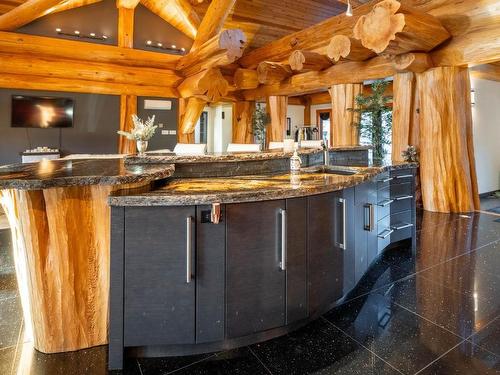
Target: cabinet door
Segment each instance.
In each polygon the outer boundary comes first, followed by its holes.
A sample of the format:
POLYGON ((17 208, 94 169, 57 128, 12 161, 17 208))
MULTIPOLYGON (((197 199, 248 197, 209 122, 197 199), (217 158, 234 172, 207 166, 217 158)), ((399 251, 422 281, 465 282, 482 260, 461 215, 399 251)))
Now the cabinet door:
POLYGON ((285 325, 285 272, 281 268, 281 210, 285 208, 285 200, 232 204, 226 206, 226 304, 226 326, 227 338, 235 338, 285 325))
POLYGON ((194 265, 194 248, 189 249, 188 243, 194 244, 194 223, 195 211, 194 207, 128 207, 125 212, 125 228, 124 335, 124 346, 180 344, 195 343, 195 286, 194 279, 187 283, 188 260, 194 265), (192 234, 188 242, 188 233, 192 234), (188 217, 192 222, 188 223, 188 217))
POLYGON ((355 214, 355 199, 354 188, 348 188, 336 193, 335 216, 336 228, 335 232, 336 240, 336 244, 343 252, 344 263, 343 268, 344 277, 343 280, 343 295, 347 294, 356 285, 356 269, 355 214))
POLYGON ((337 213, 336 206, 339 201, 339 194, 335 192, 308 197, 308 281, 309 303, 309 315, 312 316, 323 313, 329 306, 342 296, 343 290, 343 275, 344 250, 339 247, 336 242, 336 237, 337 213))
POLYGON ((376 229, 377 225, 377 183, 372 181, 355 186, 355 249, 356 257, 355 268, 356 282, 358 282, 364 274, 377 255, 377 233, 376 229))

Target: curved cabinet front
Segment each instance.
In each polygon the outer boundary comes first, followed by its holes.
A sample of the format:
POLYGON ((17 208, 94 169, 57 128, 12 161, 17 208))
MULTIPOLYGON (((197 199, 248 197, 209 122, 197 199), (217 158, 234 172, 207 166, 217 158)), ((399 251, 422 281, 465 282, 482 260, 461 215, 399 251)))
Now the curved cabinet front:
POLYGON ((378 255, 391 241, 414 237, 414 200, 405 197, 413 194, 413 180, 406 177, 394 180, 411 184, 410 188, 391 181, 389 176, 335 192, 299 198, 221 205, 221 222, 211 223, 211 206, 112 207, 110 326, 109 367, 115 369, 122 367, 124 348, 130 348, 142 354, 180 355, 220 350, 258 342, 285 333, 326 312, 352 290, 378 255), (387 210, 384 189, 388 189, 388 199, 399 203, 387 210))

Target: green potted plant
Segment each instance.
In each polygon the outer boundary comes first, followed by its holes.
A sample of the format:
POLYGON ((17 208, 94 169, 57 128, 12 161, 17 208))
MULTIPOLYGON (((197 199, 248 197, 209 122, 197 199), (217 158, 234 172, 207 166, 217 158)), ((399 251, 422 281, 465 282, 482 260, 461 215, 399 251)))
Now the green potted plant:
POLYGON ((386 146, 391 143, 392 117, 392 109, 388 103, 392 101, 392 96, 383 95, 389 83, 388 81, 378 80, 371 84, 372 92, 370 95, 360 94, 356 96, 355 100, 357 107, 348 109, 353 112, 359 113, 359 122, 352 124, 358 127, 360 136, 369 139, 373 149, 373 153, 374 159, 383 160, 387 153, 386 146))
POLYGON ((261 149, 265 149, 266 135, 266 129, 269 122, 270 118, 268 114, 261 104, 256 104, 255 110, 252 119, 252 131, 255 138, 261 145, 261 149))
POLYGON ((138 154, 144 156, 148 146, 148 142, 153 136, 157 128, 154 124, 155 116, 150 117, 145 121, 141 120, 136 114, 132 114, 132 119, 134 126, 130 132, 122 131, 121 130, 117 132, 120 135, 125 137, 130 140, 135 140, 137 148, 138 154))

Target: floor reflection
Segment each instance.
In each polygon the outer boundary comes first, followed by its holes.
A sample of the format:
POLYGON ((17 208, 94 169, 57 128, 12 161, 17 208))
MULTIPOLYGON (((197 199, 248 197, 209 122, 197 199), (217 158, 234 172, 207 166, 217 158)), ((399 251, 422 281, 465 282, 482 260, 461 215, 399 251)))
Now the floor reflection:
MULTIPOLYGON (((413 374, 487 374, 500 372, 500 260, 500 223, 497 216, 480 213, 464 215, 452 215, 424 212, 419 214, 417 250, 416 255, 403 246, 390 251, 377 261, 342 305, 328 313, 322 318, 293 333, 264 343, 226 352, 185 357, 146 359, 126 359, 124 374, 167 374, 173 372, 181 374, 413 374)), ((0 232, 0 374, 106 374, 107 346, 70 353, 47 355, 35 351, 30 343, 23 343, 23 324, 16 284, 8 265, 10 240, 4 231, 0 232)))

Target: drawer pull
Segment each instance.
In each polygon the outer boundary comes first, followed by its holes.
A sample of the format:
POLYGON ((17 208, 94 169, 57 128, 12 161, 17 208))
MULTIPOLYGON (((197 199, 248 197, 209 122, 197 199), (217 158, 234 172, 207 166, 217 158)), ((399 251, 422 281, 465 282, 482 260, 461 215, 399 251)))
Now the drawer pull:
POLYGON ((286 211, 285 209, 281 209, 280 214, 281 212, 281 261, 280 266, 281 270, 285 271, 286 269, 287 236, 287 220, 286 211))
POLYGON ((383 201, 382 201, 378 203, 378 206, 383 207, 385 207, 389 205, 394 202, 394 199, 388 199, 383 201))
POLYGON ((379 235, 378 233, 378 238, 383 239, 385 239, 394 232, 394 229, 390 228, 392 229, 387 229, 382 232, 379 235))
POLYGON ((396 179, 413 178, 413 175, 412 174, 409 174, 405 175, 400 175, 396 176, 396 179))
POLYGON ((402 224, 397 224, 390 227, 395 231, 405 229, 411 227, 413 227, 413 224, 411 223, 400 223, 402 224))
POLYGON ((186 218, 186 283, 190 283, 191 282, 192 274, 192 221, 193 221, 191 216, 190 216, 186 218))
POLYGON ((346 199, 342 198, 339 198, 339 201, 342 205, 342 242, 338 244, 339 248, 345 250, 347 249, 346 238, 346 207, 346 199))
POLYGON ((395 178, 391 177, 387 177, 389 178, 384 178, 377 181, 380 182, 385 183, 393 180, 395 178))
POLYGON ((405 195, 403 196, 395 197, 394 200, 398 201, 402 200, 411 199, 413 198, 413 195, 405 195))

